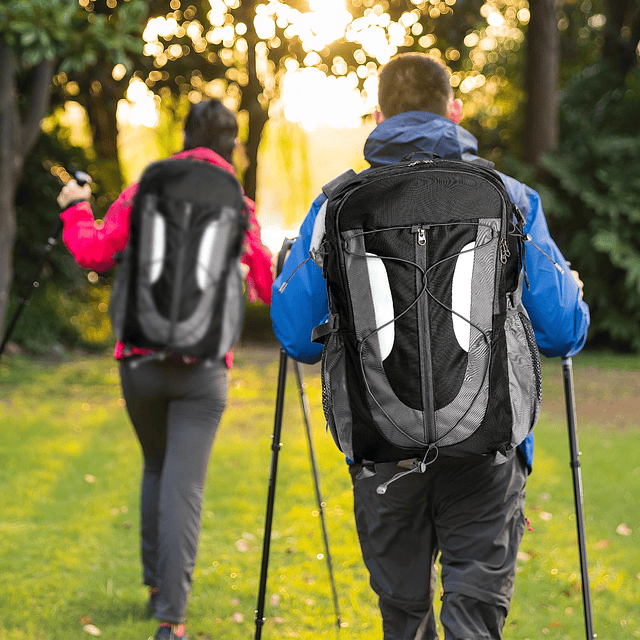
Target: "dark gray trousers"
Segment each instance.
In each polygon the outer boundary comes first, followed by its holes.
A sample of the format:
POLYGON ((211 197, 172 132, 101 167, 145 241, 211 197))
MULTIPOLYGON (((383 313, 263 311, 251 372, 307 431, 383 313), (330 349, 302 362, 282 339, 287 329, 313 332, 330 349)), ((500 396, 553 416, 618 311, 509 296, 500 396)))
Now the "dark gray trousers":
POLYGON ((178 624, 183 621, 195 563, 200 530, 202 497, 213 440, 227 400, 227 367, 223 361, 204 360, 189 364, 176 360, 155 361, 134 357, 121 361, 120 368, 122 386, 128 412, 141 445, 144 459, 141 493, 141 546, 144 584, 159 589, 154 614, 157 619, 178 624))
POLYGON ((524 505, 527 468, 519 453, 512 452, 506 463, 493 467, 491 458, 465 459, 441 458, 429 466, 424 474, 412 473, 392 483, 383 496, 376 493, 377 486, 402 470, 394 463, 378 464, 376 476, 356 480, 360 465, 351 465, 356 524, 365 564, 369 572, 371 585, 379 597, 385 640, 434 640, 438 639, 433 608, 436 557, 440 554, 442 593, 441 621, 445 631, 445 640, 500 640, 513 592, 517 553, 525 526, 524 505))

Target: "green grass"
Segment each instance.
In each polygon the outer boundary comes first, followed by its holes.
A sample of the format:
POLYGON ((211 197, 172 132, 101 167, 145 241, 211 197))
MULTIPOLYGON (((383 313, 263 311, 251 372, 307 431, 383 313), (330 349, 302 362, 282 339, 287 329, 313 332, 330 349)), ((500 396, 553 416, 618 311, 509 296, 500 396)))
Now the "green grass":
MULTIPOLYGON (((0 405, 3 415, 0 456, 0 640, 57 640, 90 637, 82 626, 91 622, 106 640, 147 639, 156 630, 154 621, 143 618, 146 590, 142 587, 138 548, 138 487, 142 456, 122 406, 116 364, 106 356, 45 363, 6 355, 0 366, 0 405)), ((375 596, 369 588, 353 525, 350 485, 343 458, 324 431, 317 366, 305 368, 313 431, 332 557, 344 629, 337 631, 298 393, 290 366, 278 475, 263 638, 381 638, 381 628, 375 596)), ((214 446, 205 496, 199 556, 187 616, 191 637, 231 640, 254 637, 266 499, 269 479, 278 358, 277 348, 238 348, 230 386, 230 402, 214 446)), ((574 359, 588 553, 595 627, 599 637, 612 640, 640 637, 640 438, 640 358, 583 353, 574 359)), ((577 639, 585 637, 571 475, 560 366, 560 361, 545 361, 544 411, 537 428, 536 464, 528 485, 527 514, 534 530, 524 533, 515 594, 504 640, 577 639)))

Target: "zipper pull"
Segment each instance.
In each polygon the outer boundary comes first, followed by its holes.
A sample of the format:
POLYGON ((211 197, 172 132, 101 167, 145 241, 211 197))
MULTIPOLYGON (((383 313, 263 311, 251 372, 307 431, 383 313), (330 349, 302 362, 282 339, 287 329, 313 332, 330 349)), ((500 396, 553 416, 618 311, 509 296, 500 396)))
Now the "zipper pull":
POLYGON ((433 159, 422 159, 420 160, 415 160, 411 162, 406 166, 411 167, 421 164, 433 164, 433 159))
POLYGON ((550 260, 553 265, 559 273, 564 274, 565 272, 563 268, 550 256, 535 243, 532 238, 531 234, 526 234, 525 238, 525 242, 529 242, 541 253, 550 260))
POLYGON ((502 264, 506 264, 508 259, 511 254, 506 239, 500 239, 500 260, 502 264))
POLYGON ((423 227, 418 225, 411 226, 411 233, 417 233, 417 241, 418 245, 422 246, 426 245, 426 236, 425 231, 423 227))

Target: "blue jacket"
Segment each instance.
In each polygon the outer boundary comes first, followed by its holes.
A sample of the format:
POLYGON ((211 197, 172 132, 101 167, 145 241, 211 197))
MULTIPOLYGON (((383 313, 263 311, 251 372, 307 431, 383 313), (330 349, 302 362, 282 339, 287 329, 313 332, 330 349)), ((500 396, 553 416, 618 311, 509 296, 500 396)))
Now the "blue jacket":
MULTIPOLYGON (((530 288, 523 287, 522 301, 529 314, 540 351, 547 356, 572 356, 584 346, 590 319, 588 307, 580 297, 579 289, 562 254, 550 236, 538 193, 525 185, 500 173, 511 198, 526 218, 525 233, 530 234, 536 245, 564 269, 562 275, 542 252, 527 244, 526 265, 530 288)), ((329 317, 326 285, 320 268, 311 260, 300 266, 309 255, 310 242, 316 216, 326 197, 320 195, 313 203, 301 227, 280 275, 275 281, 272 296, 271 315, 274 332, 288 355, 301 362, 314 363, 320 359, 322 346, 311 342, 311 331, 329 317), (297 268, 284 291, 278 291, 297 268)), ((442 116, 422 111, 411 111, 388 118, 376 127, 367 140, 364 149, 365 157, 372 167, 395 164, 412 152, 430 152, 443 158, 469 160, 477 157, 477 140, 469 132, 442 116)), ((533 432, 520 446, 530 468, 533 460, 533 432)))

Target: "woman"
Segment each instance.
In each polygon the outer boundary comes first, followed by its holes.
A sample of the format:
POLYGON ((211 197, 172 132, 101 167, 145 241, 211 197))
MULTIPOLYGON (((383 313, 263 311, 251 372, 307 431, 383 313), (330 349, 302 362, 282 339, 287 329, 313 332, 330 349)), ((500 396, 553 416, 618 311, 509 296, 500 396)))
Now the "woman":
MULTIPOLYGON (((150 587, 149 610, 161 622, 154 639, 186 638, 183 621, 197 552, 202 496, 212 444, 227 398, 227 371, 232 361, 232 352, 223 360, 205 360, 185 362, 183 358, 143 359, 148 350, 117 342, 114 356, 119 360, 122 388, 128 412, 141 446, 144 458, 141 494, 141 540, 144 583, 150 587)), ((114 256, 125 248, 129 235, 129 221, 137 185, 129 186, 111 206, 101 226, 96 226, 89 202, 90 188, 70 181, 58 196, 64 226, 62 239, 81 267, 104 271, 115 265, 114 256)), ((184 150, 172 157, 194 159, 216 165, 235 175, 231 162, 238 131, 236 116, 218 100, 208 100, 192 106, 184 124, 184 150)), ((246 233, 242 261, 248 268, 246 282, 250 298, 257 297, 269 305, 271 296, 271 256, 260 240, 260 230, 255 214, 255 203, 245 196, 251 223, 246 233)))

